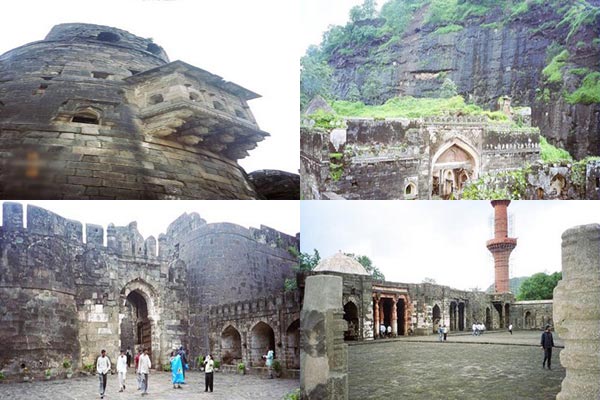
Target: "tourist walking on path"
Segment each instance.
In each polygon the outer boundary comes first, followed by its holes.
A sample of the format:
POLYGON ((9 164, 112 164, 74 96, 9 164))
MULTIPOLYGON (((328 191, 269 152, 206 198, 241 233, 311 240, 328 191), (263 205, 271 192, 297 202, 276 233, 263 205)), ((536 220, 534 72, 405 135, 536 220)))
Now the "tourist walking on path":
POLYGON ((179 354, 174 355, 173 351, 171 354, 172 356, 170 364, 171 366, 172 378, 173 388, 181 389, 181 386, 184 382, 183 368, 181 355, 179 354))
POLYGON ((384 324, 381 324, 380 327, 380 334, 381 338, 385 338, 386 329, 384 324))
POLYGON ((443 334, 443 329, 442 325, 439 325, 438 328, 439 341, 442 342, 443 340, 444 335, 443 334))
POLYGON ((131 365, 132 357, 132 353, 130 348, 128 347, 126 352, 127 362, 127 367, 129 368, 131 365))
POLYGON ((447 328, 444 324, 443 326, 443 340, 446 341, 447 341, 447 340, 448 326, 447 328))
POLYGON ((546 362, 549 370, 551 369, 551 365, 552 349, 554 346, 553 337, 551 331, 550 325, 546 325, 545 332, 542 333, 541 340, 541 347, 544 351, 543 369, 545 368, 546 362))
POLYGON ((392 337, 392 328, 393 327, 389 326, 387 328, 387 335, 388 337, 392 337))
POLYGON ((125 354, 125 350, 121 350, 120 355, 117 360, 117 370, 119 385, 119 392, 123 392, 124 391, 126 387, 125 382, 126 384, 127 362, 127 357, 125 354))
POLYGON ((140 348, 134 359, 135 369, 137 381, 137 390, 141 390, 142 386, 142 377, 139 371, 139 360, 142 354, 142 349, 140 348))
POLYGON ((183 347, 184 346, 180 346, 178 353, 178 354, 180 357, 181 358, 183 379, 185 380, 185 372, 188 361, 187 360, 186 353, 183 347))
POLYGON ((96 365, 97 372, 99 377, 99 386, 100 398, 102 399, 104 398, 107 382, 107 375, 111 368, 111 363, 109 359, 106 355, 106 351, 103 349, 100 356, 97 360, 96 365))
POLYGON ((205 377, 205 392, 209 391, 213 393, 213 376, 214 362, 212 359, 211 354, 207 355, 204 361, 205 377))
POLYGON ((148 388, 149 384, 148 380, 151 366, 151 362, 150 358, 148 354, 148 350, 146 347, 139 359, 139 372, 142 376, 142 382, 141 388, 142 392, 142 396, 147 395, 148 388))
POLYGON ((273 372, 272 368, 274 356, 274 351, 269 348, 267 348, 267 354, 262 356, 265 360, 265 365, 268 369, 268 371, 269 379, 273 379, 273 372))
POLYGON ((477 336, 477 322, 476 322, 472 324, 472 334, 473 336, 477 336))
POLYGON ((512 333, 513 325, 511 324, 510 323, 508 329, 511 335, 512 335, 512 333))

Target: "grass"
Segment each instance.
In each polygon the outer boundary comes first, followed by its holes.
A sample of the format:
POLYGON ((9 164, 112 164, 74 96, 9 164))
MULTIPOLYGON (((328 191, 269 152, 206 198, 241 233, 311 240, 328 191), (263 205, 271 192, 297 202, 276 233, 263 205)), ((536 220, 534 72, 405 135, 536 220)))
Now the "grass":
POLYGON ((543 76, 546 78, 548 83, 562 83, 562 75, 561 68, 564 67, 569 56, 569 52, 566 50, 564 50, 557 55, 556 55, 548 65, 542 71, 543 76))
POLYGON ((587 104, 600 103, 600 72, 591 72, 586 75, 582 82, 582 85, 574 92, 566 96, 566 101, 571 104, 587 104))
POLYGON ((563 149, 554 146, 548 143, 546 139, 542 136, 540 136, 540 144, 541 150, 540 155, 542 160, 546 162, 556 162, 565 160, 572 161, 573 159, 569 152, 563 149))
POLYGON ((464 115, 487 115, 491 120, 502 121, 508 121, 508 118, 503 114, 499 112, 492 112, 485 110, 478 106, 473 104, 467 104, 462 96, 456 96, 448 98, 415 98, 410 96, 393 98, 381 105, 366 105, 361 102, 337 101, 333 102, 332 107, 339 116, 350 117, 385 118, 413 118, 433 116, 439 116, 450 113, 464 115))
POLYGON ((447 34, 449 33, 462 31, 464 28, 463 26, 454 24, 444 26, 436 29, 433 33, 436 34, 447 34))

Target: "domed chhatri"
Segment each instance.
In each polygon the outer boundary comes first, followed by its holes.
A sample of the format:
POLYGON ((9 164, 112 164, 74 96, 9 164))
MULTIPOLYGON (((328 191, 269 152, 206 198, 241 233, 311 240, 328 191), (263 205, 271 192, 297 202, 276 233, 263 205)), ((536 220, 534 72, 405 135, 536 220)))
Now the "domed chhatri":
POLYGON ((336 253, 336 254, 321 261, 314 270, 316 272, 329 272, 359 275, 370 275, 361 264, 354 259, 340 252, 336 253))
POLYGON ((141 38, 123 30, 105 26, 75 23, 56 25, 44 40, 27 44, 0 55, 0 151, 2 155, 0 169, 0 196, 4 198, 127 198, 159 199, 164 198, 249 199, 263 198, 237 162, 269 134, 259 129, 246 101, 260 96, 216 75, 181 61, 170 62, 166 52, 150 39, 141 38))

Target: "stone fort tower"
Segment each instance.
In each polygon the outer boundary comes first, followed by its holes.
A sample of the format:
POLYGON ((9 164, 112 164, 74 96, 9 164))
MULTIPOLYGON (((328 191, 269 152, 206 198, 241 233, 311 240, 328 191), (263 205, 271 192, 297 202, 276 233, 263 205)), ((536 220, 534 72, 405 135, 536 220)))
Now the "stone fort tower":
POLYGON ((197 356, 211 352, 225 364, 243 362, 250 367, 261 366, 265 347, 272 346, 284 369, 299 369, 299 292, 283 293, 284 280, 293 276, 292 268, 297 262, 289 251, 290 247, 298 249, 299 239, 264 226, 250 229, 227 223, 208 224, 196 213, 181 215, 157 240, 152 237, 144 239, 137 230, 135 222, 123 227, 108 225, 105 245, 103 226, 86 224, 84 241, 82 224, 37 207, 28 205, 25 228, 22 204, 4 202, 0 239, 0 367, 9 378, 27 370, 42 377, 46 368, 62 371, 63 360, 72 360, 75 369, 93 363, 101 348, 105 348, 111 357, 116 357, 120 348, 148 347, 151 351, 153 363, 159 367, 168 361, 168 354, 181 344, 188 348, 192 364, 197 356))
POLYGON ((210 199, 251 199, 269 197, 269 186, 285 185, 293 191, 290 174, 280 171, 257 171, 255 177, 249 177, 237 162, 269 134, 258 128, 247 102, 260 95, 209 72, 181 61, 170 62, 164 50, 152 41, 112 27, 76 23, 56 25, 43 40, 24 45, 0 56, 0 151, 4 154, 0 168, 0 197, 18 199, 104 198, 137 199, 197 198, 210 199))
POLYGON ((510 291, 509 284, 509 262, 510 254, 517 244, 517 238, 508 238, 508 222, 507 209, 511 200, 494 200, 491 202, 494 209, 494 238, 487 242, 487 247, 494 257, 495 279, 495 293, 507 293, 510 291))

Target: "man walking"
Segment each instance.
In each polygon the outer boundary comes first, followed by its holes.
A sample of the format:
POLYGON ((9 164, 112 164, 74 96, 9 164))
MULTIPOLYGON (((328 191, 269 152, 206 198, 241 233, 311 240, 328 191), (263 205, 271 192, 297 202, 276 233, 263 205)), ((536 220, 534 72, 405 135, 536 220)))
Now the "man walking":
POLYGON ((541 347, 544 351, 543 369, 545 367, 547 361, 548 370, 551 370, 551 365, 552 349, 554 346, 553 337, 551 332, 550 325, 546 325, 545 332, 542 333, 541 340, 541 347))
POLYGON ((127 357, 124 350, 121 350, 120 355, 117 360, 117 369, 119 384, 119 392, 123 392, 124 391, 126 387, 125 385, 127 369, 127 357))
POLYGON ((111 368, 111 364, 109 359, 106 355, 106 350, 102 349, 100 357, 98 357, 96 365, 97 371, 99 378, 99 386, 100 398, 103 399, 105 394, 105 391, 107 383, 107 375, 111 368))
POLYGON ((508 329, 511 335, 512 335, 512 333, 513 325, 511 324, 510 323, 508 329))
POLYGON ((265 365, 268 369, 269 379, 273 379, 273 370, 272 370, 274 355, 274 351, 269 348, 267 348, 267 354, 262 356, 265 360, 265 365))
POLYGON ((213 374, 214 362, 212 359, 211 354, 207 355, 204 361, 205 375, 205 392, 209 391, 213 393, 213 374))
POLYGON ((142 396, 147 395, 148 388, 149 384, 148 380, 151 366, 151 363, 147 348, 144 348, 143 353, 140 357, 139 362, 139 372, 142 377, 142 396))
POLYGON ((139 371, 139 360, 142 354, 142 349, 140 348, 134 359, 135 363, 135 369, 137 381, 137 386, 138 386, 137 390, 141 390, 142 386, 142 377, 139 371))

